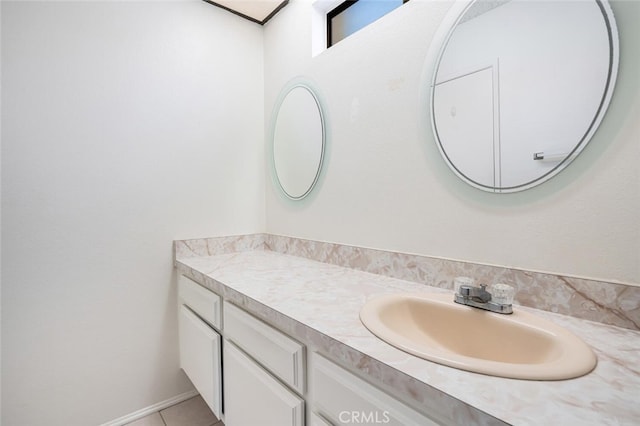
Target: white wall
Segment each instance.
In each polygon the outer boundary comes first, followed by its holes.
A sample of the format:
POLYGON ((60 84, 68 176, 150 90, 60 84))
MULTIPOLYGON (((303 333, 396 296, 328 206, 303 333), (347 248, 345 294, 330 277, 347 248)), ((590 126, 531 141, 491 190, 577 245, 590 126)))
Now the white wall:
POLYGON ((318 56, 311 58, 311 0, 294 0, 265 27, 265 116, 268 120, 279 90, 290 78, 303 74, 314 81, 326 103, 329 122, 329 147, 324 174, 311 197, 300 204, 284 199, 273 185, 267 185, 267 231, 271 233, 455 259, 636 284, 640 284, 640 174, 638 164, 640 156, 640 67, 638 54, 640 2, 615 2, 613 6, 621 33, 621 64, 616 91, 600 129, 571 167, 539 187, 517 194, 489 194, 473 188, 458 179, 446 166, 437 149, 430 129, 425 84, 430 81, 431 71, 423 72, 425 60, 433 35, 451 4, 443 1, 413 0, 318 56))
POLYGON ((198 0, 174 2, 2 2, 2 424, 8 426, 57 425, 98 425, 193 389, 178 367, 176 324, 176 294, 171 247, 173 239, 260 232, 264 230, 263 93, 262 27, 198 0))

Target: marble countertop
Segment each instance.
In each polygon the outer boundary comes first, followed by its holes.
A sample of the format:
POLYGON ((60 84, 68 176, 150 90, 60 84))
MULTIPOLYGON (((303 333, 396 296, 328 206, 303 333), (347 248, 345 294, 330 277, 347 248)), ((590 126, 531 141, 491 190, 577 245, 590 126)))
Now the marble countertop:
POLYGON ((590 345, 598 357, 598 364, 594 371, 583 377, 562 381, 531 381, 499 378, 459 370, 417 358, 387 344, 374 336, 359 321, 359 311, 369 298, 382 293, 414 293, 443 292, 442 289, 269 251, 247 251, 203 257, 180 258, 175 261, 179 272, 191 278, 297 338, 311 342, 337 361, 391 387, 415 405, 434 413, 435 417, 456 424, 499 424, 503 422, 518 425, 558 424, 573 425, 631 425, 640 422, 639 392, 640 388, 640 332, 519 306, 515 307, 544 317, 568 329, 590 345))

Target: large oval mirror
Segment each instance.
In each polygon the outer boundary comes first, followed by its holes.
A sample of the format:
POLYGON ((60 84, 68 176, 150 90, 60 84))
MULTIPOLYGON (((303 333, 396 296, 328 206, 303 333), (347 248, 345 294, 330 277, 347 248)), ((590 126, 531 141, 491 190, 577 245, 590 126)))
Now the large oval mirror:
POLYGON ((315 185, 319 177, 323 162, 325 145, 325 126, 323 113, 317 96, 309 85, 298 83, 283 89, 275 109, 276 113, 273 125, 272 140, 272 146, 273 164, 277 183, 287 197, 296 200, 301 199, 308 195, 315 185))
POLYGON ((599 0, 564 1, 498 0, 477 0, 460 5, 451 29, 447 32, 435 63, 430 100, 432 126, 440 151, 450 168, 467 183, 489 192, 514 192, 530 188, 547 180, 561 171, 578 155, 595 132, 606 111, 615 85, 618 63, 618 40, 616 24, 609 3, 599 0))

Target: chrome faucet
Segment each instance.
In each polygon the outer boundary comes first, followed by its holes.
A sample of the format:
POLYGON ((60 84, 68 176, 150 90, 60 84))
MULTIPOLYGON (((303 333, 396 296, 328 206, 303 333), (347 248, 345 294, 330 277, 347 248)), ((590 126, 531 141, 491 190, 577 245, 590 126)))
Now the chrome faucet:
POLYGON ((482 284, 478 287, 471 285, 461 285, 454 297, 454 302, 461 304, 494 312, 504 314, 511 314, 513 311, 511 303, 500 303, 492 298, 492 294, 486 290, 487 286, 486 284, 482 284))

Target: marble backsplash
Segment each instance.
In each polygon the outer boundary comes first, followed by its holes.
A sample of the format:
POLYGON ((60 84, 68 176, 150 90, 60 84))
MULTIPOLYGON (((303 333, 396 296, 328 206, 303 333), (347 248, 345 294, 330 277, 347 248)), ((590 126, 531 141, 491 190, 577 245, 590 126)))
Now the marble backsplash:
POLYGON ((268 234, 247 235, 174 241, 174 253, 176 259, 198 256, 209 256, 226 253, 253 250, 268 250, 391 277, 447 289, 453 289, 453 279, 457 276, 469 276, 480 282, 489 284, 502 282, 516 287, 515 303, 521 305, 635 330, 640 330, 640 287, 594 280, 444 259, 336 244, 268 234))

